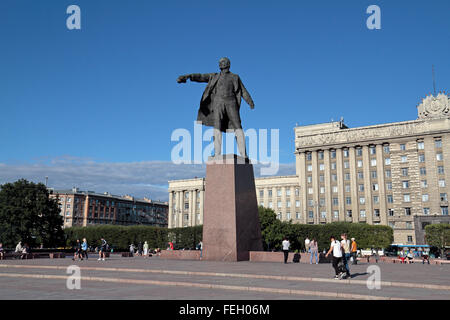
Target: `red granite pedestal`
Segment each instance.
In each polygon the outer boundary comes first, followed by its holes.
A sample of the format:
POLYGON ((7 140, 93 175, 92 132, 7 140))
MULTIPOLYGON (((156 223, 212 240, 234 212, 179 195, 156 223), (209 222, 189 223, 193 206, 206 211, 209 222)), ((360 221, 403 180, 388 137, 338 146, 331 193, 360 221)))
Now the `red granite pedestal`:
POLYGON ((249 251, 263 251, 262 245, 255 186, 254 179, 253 166, 248 160, 233 154, 216 157, 210 157, 207 163, 206 171, 203 228, 203 259, 217 261, 242 261, 249 260, 249 251))

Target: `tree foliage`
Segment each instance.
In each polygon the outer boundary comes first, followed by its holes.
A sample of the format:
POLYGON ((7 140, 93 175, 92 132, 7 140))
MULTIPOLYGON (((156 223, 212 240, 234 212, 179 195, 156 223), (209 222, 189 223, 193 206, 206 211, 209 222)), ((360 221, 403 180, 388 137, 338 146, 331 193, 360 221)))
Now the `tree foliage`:
POLYGON ((20 241, 28 243, 31 246, 36 246, 42 244, 46 247, 57 246, 64 240, 62 227, 63 222, 57 200, 49 198, 49 193, 46 187, 41 183, 36 184, 23 179, 12 183, 8 183, 0 186, 0 241, 7 247, 13 247, 20 241))
POLYGON ((386 248, 393 242, 393 230, 388 226, 372 225, 356 223, 337 222, 320 225, 300 224, 293 224, 291 221, 287 222, 283 222, 277 219, 274 210, 267 208, 259 207, 259 214, 264 250, 281 249, 281 243, 284 237, 287 237, 291 244, 291 250, 305 249, 304 241, 307 237, 310 239, 316 238, 320 250, 328 249, 330 245, 330 236, 335 236, 339 240, 342 233, 347 233, 348 237, 356 239, 359 248, 386 248))
POLYGON ((194 249, 198 243, 202 238, 202 226, 169 229, 165 228, 148 226, 107 226, 101 225, 99 226, 77 227, 66 228, 65 232, 67 240, 65 246, 70 247, 74 245, 77 239, 81 239, 86 238, 89 245, 94 247, 99 246, 101 237, 105 238, 109 245, 112 246, 117 250, 128 250, 130 243, 136 245, 140 243, 148 242, 150 248, 156 248, 167 249, 169 240, 174 243, 175 248, 180 249, 194 249))
POLYGON ((444 224, 431 224, 426 226, 425 229, 426 237, 425 235, 426 243, 431 246, 435 246, 441 250, 441 256, 443 256, 445 247, 450 246, 450 224, 442 223, 444 224))

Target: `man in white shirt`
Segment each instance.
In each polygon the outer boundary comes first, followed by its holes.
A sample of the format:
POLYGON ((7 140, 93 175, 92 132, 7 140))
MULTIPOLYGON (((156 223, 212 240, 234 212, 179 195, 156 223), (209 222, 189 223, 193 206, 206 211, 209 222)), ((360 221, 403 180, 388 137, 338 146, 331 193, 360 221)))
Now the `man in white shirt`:
POLYGON ((310 239, 307 237, 305 240, 305 246, 306 252, 309 252, 310 248, 310 239))
POLYGON ((286 236, 282 242, 282 249, 284 253, 284 261, 285 265, 287 263, 289 251, 290 243, 287 239, 286 236))
POLYGON ((335 278, 333 279, 340 279, 341 272, 339 272, 338 265, 342 260, 342 249, 341 244, 340 242, 336 240, 334 236, 329 237, 331 241, 331 245, 329 250, 326 255, 327 258, 331 252, 332 254, 333 252, 332 261, 332 265, 335 271, 335 278))

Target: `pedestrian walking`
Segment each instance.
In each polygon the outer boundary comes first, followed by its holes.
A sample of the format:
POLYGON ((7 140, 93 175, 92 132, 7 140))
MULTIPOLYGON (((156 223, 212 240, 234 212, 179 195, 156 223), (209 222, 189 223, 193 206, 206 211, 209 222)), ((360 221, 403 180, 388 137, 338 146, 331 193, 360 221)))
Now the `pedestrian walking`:
POLYGON ((99 256, 98 261, 102 260, 105 261, 105 257, 106 257, 105 253, 107 249, 108 245, 105 239, 102 236, 101 241, 101 243, 99 251, 99 256))
POLYGON ((340 264, 342 264, 342 259, 343 255, 342 252, 341 243, 333 236, 331 236, 330 239, 331 243, 330 248, 326 255, 327 258, 332 252, 332 265, 335 271, 335 275, 334 279, 339 280, 344 273, 341 269, 340 264))
POLYGON ((310 242, 310 253, 311 251, 310 258, 310 264, 312 264, 313 258, 315 255, 315 264, 318 264, 318 244, 315 238, 313 238, 310 242))
POLYGON ((347 277, 350 277, 350 271, 349 267, 348 262, 350 258, 350 253, 351 245, 350 240, 347 239, 347 235, 348 234, 345 233, 341 234, 341 243, 343 251, 343 255, 342 259, 346 269, 346 273, 347 277))
POLYGON ((81 246, 82 252, 82 256, 84 256, 87 261, 88 259, 88 247, 89 249, 88 244, 86 238, 83 238, 83 241, 81 246))
POLYGON ((305 252, 310 252, 310 239, 307 237, 305 240, 305 252))
POLYGON ((82 255, 81 248, 81 244, 79 239, 77 239, 76 242, 74 249, 75 249, 74 256, 72 259, 74 262, 76 258, 78 260, 83 260, 82 255))
POLYGON ((149 246, 146 240, 144 243, 143 250, 144 248, 144 256, 147 257, 148 257, 148 254, 149 246))
POLYGON ((203 244, 204 243, 200 240, 199 244, 198 245, 200 252, 200 259, 202 259, 203 244))
POLYGON ((2 260, 4 256, 4 250, 3 245, 4 244, 0 243, 0 260, 2 260))
POLYGON ((285 265, 287 263, 289 251, 290 243, 286 237, 285 237, 282 242, 282 249, 284 253, 284 261, 285 265))
POLYGON ((357 244, 355 240, 355 238, 351 238, 351 250, 352 264, 356 265, 357 263, 357 244))
POLYGON ((130 256, 132 257, 134 256, 135 248, 134 244, 132 243, 129 247, 130 256))

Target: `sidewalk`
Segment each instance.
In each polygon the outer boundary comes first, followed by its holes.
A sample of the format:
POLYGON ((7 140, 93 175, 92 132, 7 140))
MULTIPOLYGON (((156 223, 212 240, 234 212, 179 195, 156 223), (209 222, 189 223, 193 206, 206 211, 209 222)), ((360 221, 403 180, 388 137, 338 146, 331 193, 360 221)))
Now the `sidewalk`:
POLYGON ((106 261, 94 260, 75 262, 70 259, 11 260, 0 262, 0 298, 5 299, 196 299, 331 299, 335 298, 374 299, 450 299, 450 266, 434 266, 418 264, 405 265, 393 264, 379 264, 382 284, 381 290, 368 290, 366 280, 371 276, 367 272, 367 267, 373 264, 361 263, 355 266, 350 266, 353 276, 351 280, 333 280, 334 273, 330 264, 308 265, 310 264, 241 262, 233 263, 202 261, 187 261, 165 260, 155 257, 145 259, 141 257, 123 258, 114 255, 106 261), (81 266, 82 290, 67 290, 66 285, 66 268, 70 265, 81 266))

